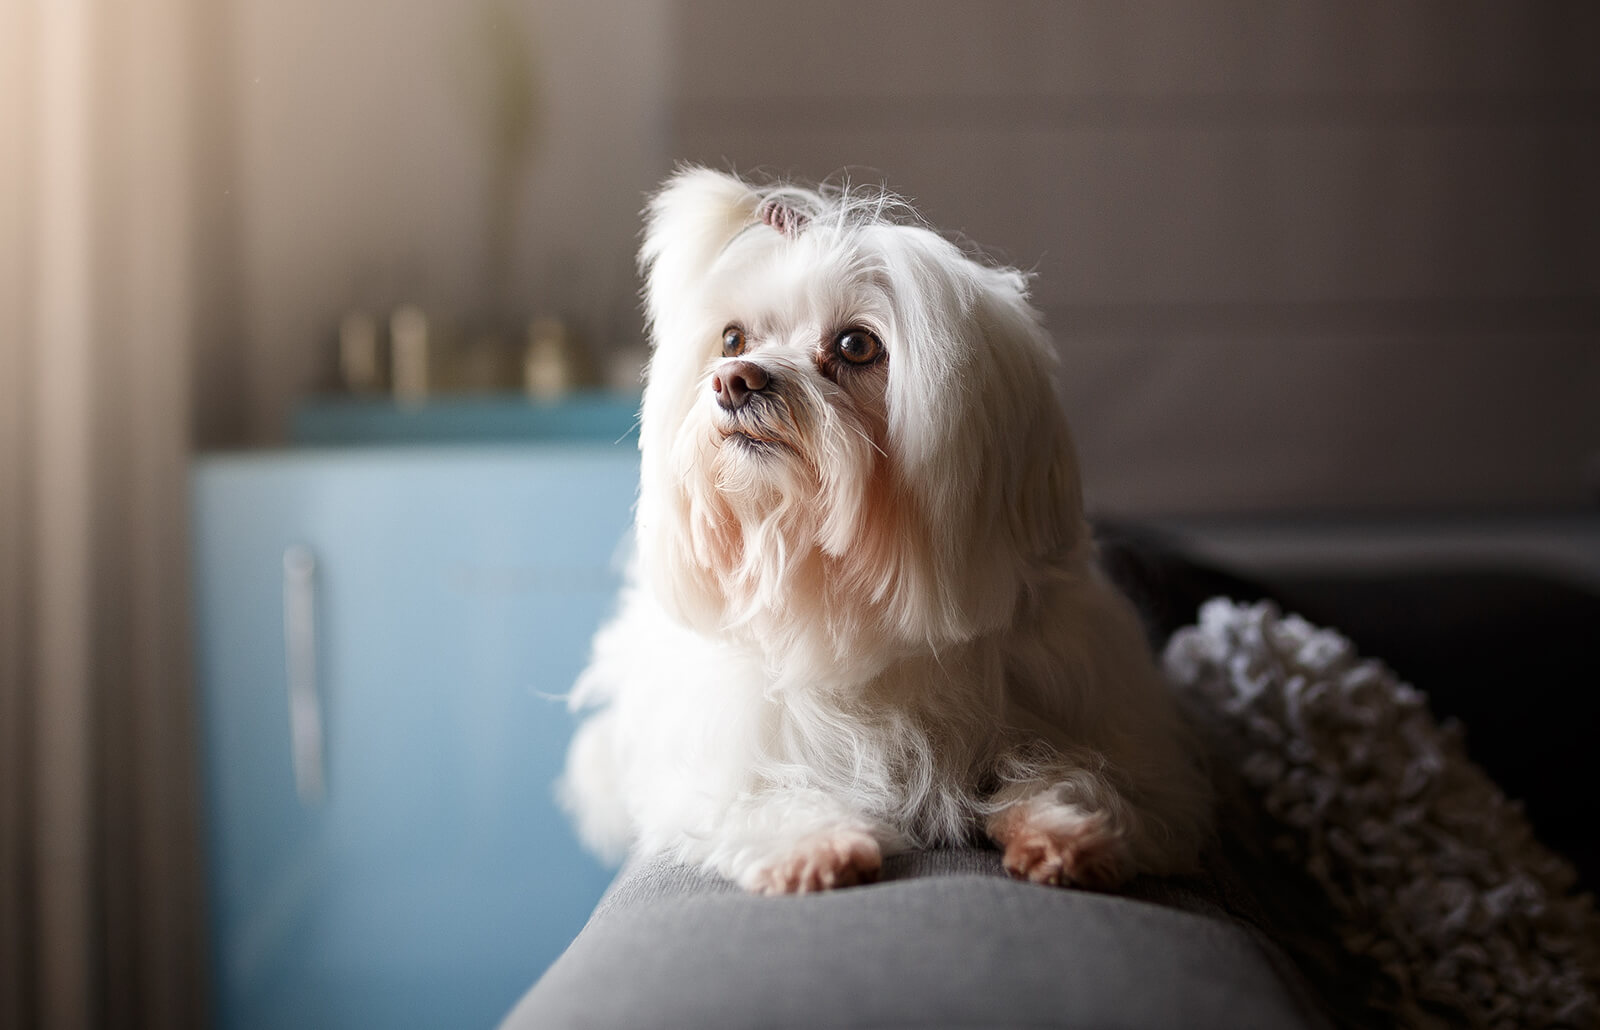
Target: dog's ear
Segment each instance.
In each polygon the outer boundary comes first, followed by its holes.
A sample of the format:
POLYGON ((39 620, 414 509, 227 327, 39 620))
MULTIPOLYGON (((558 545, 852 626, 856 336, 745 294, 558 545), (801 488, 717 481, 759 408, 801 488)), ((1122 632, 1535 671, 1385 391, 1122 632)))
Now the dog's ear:
POLYGON ((645 212, 645 230, 639 258, 640 270, 645 279, 647 313, 654 326, 669 320, 673 301, 684 298, 731 239, 756 220, 761 197, 752 187, 734 176, 702 167, 688 166, 675 173, 651 199, 645 212))
POLYGON ((708 275, 729 243, 757 222, 762 194, 737 177, 701 167, 680 168, 648 202, 639 261, 652 351, 640 421, 639 444, 643 457, 637 519, 641 566, 646 576, 666 585, 688 583, 689 577, 678 578, 673 570, 694 564, 683 552, 687 542, 678 530, 685 517, 683 483, 675 481, 669 454, 688 410, 705 395, 701 377, 708 361, 720 352, 721 319, 734 314, 707 300, 708 275))
POLYGON ((1083 534, 1077 463, 1068 428, 1053 386, 1054 349, 1028 299, 1025 277, 1013 270, 991 268, 966 258, 955 246, 920 228, 896 229, 895 321, 903 347, 893 355, 898 369, 889 379, 890 435, 907 490, 918 498, 928 529, 926 566, 932 573, 927 593, 939 602, 924 609, 943 618, 928 638, 962 639, 1009 623, 1020 583, 1042 564, 1054 564, 1077 546, 1083 534))

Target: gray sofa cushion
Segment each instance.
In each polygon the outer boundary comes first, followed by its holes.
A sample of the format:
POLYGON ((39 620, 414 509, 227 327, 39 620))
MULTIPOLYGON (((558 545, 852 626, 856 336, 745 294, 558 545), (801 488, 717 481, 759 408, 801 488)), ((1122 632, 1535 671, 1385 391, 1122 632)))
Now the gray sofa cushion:
POLYGON ((1234 907, 1216 881, 1139 881, 1119 896, 1037 886, 1007 879, 993 850, 967 849, 896 856, 879 884, 808 896, 771 898, 747 895, 718 878, 655 859, 626 867, 579 937, 517 1006, 504 1025, 511 1030, 705 1030, 709 1028, 1070 1027, 1300 1028, 1326 1024, 1280 952, 1252 927, 1228 914, 1234 907))

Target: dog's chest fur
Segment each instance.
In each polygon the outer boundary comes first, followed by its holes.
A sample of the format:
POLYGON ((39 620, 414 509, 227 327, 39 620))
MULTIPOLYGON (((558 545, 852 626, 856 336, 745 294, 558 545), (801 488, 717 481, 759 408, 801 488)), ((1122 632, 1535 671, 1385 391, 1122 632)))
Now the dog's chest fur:
POLYGON ((763 753, 755 768, 759 789, 785 784, 791 776, 812 787, 853 797, 915 841, 953 843, 967 839, 994 784, 995 761, 1007 748, 1006 702, 1001 689, 954 657, 945 665, 931 655, 895 663, 875 678, 849 689, 808 689, 796 683, 765 699, 763 753))

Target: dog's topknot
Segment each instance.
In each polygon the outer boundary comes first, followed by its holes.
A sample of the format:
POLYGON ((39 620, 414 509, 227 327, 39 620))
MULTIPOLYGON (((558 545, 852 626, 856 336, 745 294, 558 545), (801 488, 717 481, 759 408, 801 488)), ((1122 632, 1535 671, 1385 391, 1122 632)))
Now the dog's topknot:
POLYGON ((884 185, 855 183, 842 173, 811 187, 779 179, 752 182, 751 187, 758 198, 756 210, 759 221, 792 238, 814 224, 824 224, 838 229, 854 228, 877 224, 907 224, 928 227, 909 203, 884 185))

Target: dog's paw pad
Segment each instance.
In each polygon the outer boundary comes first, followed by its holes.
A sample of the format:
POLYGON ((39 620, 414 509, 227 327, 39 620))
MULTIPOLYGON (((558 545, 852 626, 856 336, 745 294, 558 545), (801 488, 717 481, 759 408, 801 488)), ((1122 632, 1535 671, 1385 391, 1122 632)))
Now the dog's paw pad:
POLYGON ((808 893, 875 882, 881 872, 882 855, 877 841, 867 833, 854 830, 842 830, 817 835, 804 841, 791 851, 773 861, 752 869, 745 878, 745 886, 754 892, 766 894, 785 894, 808 893))
POLYGON ((1058 885, 1072 884, 1092 889, 1109 889, 1126 881, 1133 872, 1125 840, 1108 826, 1104 816, 1080 813, 1066 805, 1040 812, 1035 809, 1008 813, 996 820, 991 832, 1004 850, 1003 865, 1011 876, 1036 883, 1058 885))

